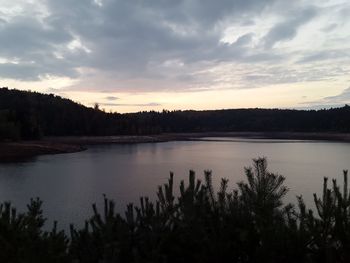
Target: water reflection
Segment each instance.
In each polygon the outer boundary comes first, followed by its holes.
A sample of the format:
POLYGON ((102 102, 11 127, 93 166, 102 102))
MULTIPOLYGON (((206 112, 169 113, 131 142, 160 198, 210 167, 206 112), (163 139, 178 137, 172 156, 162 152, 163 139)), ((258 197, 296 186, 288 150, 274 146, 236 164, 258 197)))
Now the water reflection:
POLYGON ((200 141, 123 145, 113 145, 95 146, 84 152, 59 155, 42 156, 30 162, 0 165, 0 200, 11 200, 19 209, 24 209, 30 198, 38 196, 44 200, 44 207, 46 214, 51 220, 56 219, 65 226, 70 222, 82 223, 82 219, 91 214, 91 203, 96 202, 102 202, 102 193, 116 200, 118 209, 122 212, 127 202, 137 202, 140 195, 146 195, 154 198, 157 185, 165 183, 168 177, 169 171, 173 171, 177 182, 183 179, 187 179, 188 169, 194 169, 200 177, 205 169, 212 169, 214 175, 213 179, 214 185, 218 186, 221 176, 230 179, 231 187, 237 182, 244 179, 244 166, 251 165, 251 159, 260 156, 264 156, 268 158, 271 171, 277 171, 286 177, 286 183, 291 190, 286 199, 295 202, 295 195, 303 194, 308 203, 312 203, 312 193, 321 190, 323 176, 338 178, 342 182, 342 169, 349 169, 350 144, 325 142, 266 140, 231 140, 216 138, 216 141, 200 141))

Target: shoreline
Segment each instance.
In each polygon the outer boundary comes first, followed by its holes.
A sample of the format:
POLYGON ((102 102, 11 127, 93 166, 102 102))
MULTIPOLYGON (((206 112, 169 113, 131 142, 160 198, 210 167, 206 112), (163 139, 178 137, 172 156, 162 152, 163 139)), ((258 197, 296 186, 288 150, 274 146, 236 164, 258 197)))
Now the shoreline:
POLYGON ((31 159, 41 155, 54 154, 71 153, 86 150, 86 148, 82 146, 71 144, 64 144, 51 142, 41 141, 23 141, 19 142, 4 142, 0 143, 0 163, 6 163, 26 161, 31 160, 31 159))
POLYGON ((89 145, 114 144, 152 143, 174 141, 216 141, 204 138, 207 137, 218 137, 244 139, 272 139, 295 140, 333 141, 344 142, 350 142, 350 133, 316 133, 294 132, 203 132, 199 133, 174 133, 154 135, 144 136, 84 136, 46 137, 41 140, 31 141, 9 142, 0 142, 0 163, 9 162, 17 162, 29 160, 40 155, 53 154, 71 153, 83 151, 87 149, 89 145))

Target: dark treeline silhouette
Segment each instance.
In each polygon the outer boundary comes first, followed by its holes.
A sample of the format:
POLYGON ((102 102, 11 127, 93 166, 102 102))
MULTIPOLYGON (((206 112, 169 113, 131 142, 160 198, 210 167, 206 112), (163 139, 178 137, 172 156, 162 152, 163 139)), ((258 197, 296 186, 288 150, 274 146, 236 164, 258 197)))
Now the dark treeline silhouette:
POLYGON ((156 111, 122 114, 105 112, 96 107, 90 108, 55 95, 47 95, 34 92, 23 91, 0 88, 0 139, 35 139, 44 136, 96 135, 139 135, 169 133, 196 132, 256 131, 263 132, 279 131, 298 132, 350 132, 350 106, 325 110, 290 110, 268 109, 240 109, 196 111, 170 111, 154 112, 156 111))
POLYGON ((322 197, 314 196, 316 208, 315 213, 305 207, 302 197, 297 197, 298 202, 296 206, 290 204, 284 205, 282 200, 288 190, 284 185, 284 176, 268 172, 266 160, 260 158, 253 161, 253 167, 246 169, 246 181, 241 182, 232 190, 228 190, 228 180, 222 179, 220 190, 214 193, 210 171, 206 171, 203 181, 196 179, 194 172, 190 171, 188 183, 181 181, 179 188, 179 196, 174 196, 174 182, 172 173, 167 184, 158 188, 157 199, 154 203, 146 198, 141 198, 139 206, 128 205, 124 216, 115 212, 115 203, 105 198, 102 213, 93 205, 93 215, 86 223, 84 228, 80 229, 71 226, 70 235, 58 230, 56 222, 52 231, 42 231, 45 220, 42 214, 41 201, 37 199, 31 200, 26 213, 18 213, 8 202, 0 205, 0 262, 25 262, 29 263, 54 262, 96 263, 119 262, 177 262, 299 262, 350 262, 350 198, 347 180, 347 171, 344 171, 344 182, 342 190, 334 179, 330 189, 325 178, 322 197))

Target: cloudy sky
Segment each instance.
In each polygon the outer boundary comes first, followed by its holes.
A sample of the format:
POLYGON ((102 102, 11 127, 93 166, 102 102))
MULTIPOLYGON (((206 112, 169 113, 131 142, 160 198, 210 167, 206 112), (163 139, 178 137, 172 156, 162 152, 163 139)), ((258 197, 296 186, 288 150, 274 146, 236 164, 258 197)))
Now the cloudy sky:
POLYGON ((96 102, 108 111, 131 112, 143 110, 182 109, 210 109, 256 107, 304 108, 337 106, 350 102, 350 1, 344 0, 137 0, 0 0, 0 86, 51 93, 70 98, 89 106, 96 102))

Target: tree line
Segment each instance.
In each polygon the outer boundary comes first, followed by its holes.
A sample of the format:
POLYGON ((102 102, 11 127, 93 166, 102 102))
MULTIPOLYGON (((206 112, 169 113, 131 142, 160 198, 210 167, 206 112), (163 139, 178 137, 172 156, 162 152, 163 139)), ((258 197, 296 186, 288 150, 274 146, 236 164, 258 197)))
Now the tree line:
POLYGON ((292 110, 270 109, 236 109, 196 111, 191 110, 179 111, 172 111, 164 110, 160 112, 150 111, 122 114, 102 111, 97 107, 91 108, 58 96, 26 91, 12 90, 5 88, 0 88, 0 139, 37 139, 43 136, 118 135, 141 135, 167 133, 200 132, 254 131, 265 132, 279 132, 283 131, 294 132, 350 132, 350 105, 340 108, 317 110, 292 110))
POLYGON ((307 208, 301 196, 297 197, 297 205, 283 204, 283 198, 288 190, 284 183, 285 177, 268 171, 266 159, 260 158, 253 161, 253 166, 245 169, 246 181, 239 182, 233 190, 228 190, 228 180, 222 179, 219 191, 214 192, 212 182, 212 173, 206 170, 203 180, 197 179, 194 172, 190 171, 188 182, 180 181, 179 194, 175 196, 173 173, 166 184, 158 187, 157 199, 153 202, 146 198, 141 198, 139 205, 128 204, 124 215, 116 213, 114 201, 105 198, 102 212, 93 204, 93 216, 87 220, 84 227, 78 230, 72 224, 69 235, 59 230, 55 221, 52 231, 43 231, 45 221, 41 207, 42 203, 39 199, 32 199, 25 213, 20 213, 9 203, 0 204, 0 261, 10 263, 68 262, 72 263, 147 262, 151 263, 206 262, 288 262, 308 263, 317 262, 350 262, 350 195, 348 185, 347 171, 344 171, 344 180, 342 188, 334 179, 330 187, 325 177, 321 198, 314 193, 314 201, 316 209, 312 210, 307 208))

